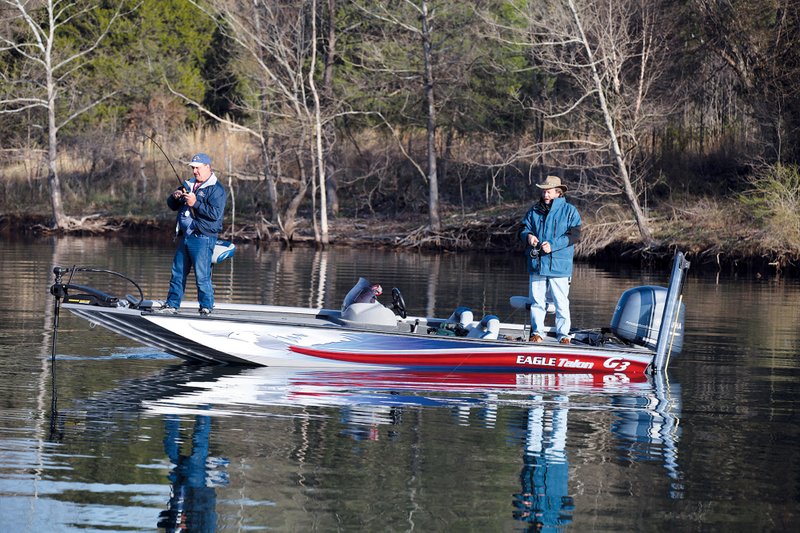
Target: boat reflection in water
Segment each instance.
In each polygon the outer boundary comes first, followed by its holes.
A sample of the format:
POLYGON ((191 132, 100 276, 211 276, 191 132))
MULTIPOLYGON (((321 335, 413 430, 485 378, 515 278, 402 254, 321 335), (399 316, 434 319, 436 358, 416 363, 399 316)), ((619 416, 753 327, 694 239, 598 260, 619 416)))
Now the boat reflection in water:
POLYGON ((680 434, 679 420, 681 409, 681 393, 679 383, 668 383, 666 373, 658 373, 653 378, 653 393, 649 395, 615 395, 612 400, 612 407, 618 419, 611 426, 612 433, 620 438, 622 449, 631 461, 661 461, 671 481, 670 499, 681 499, 683 491, 682 478, 678 463, 677 444, 680 434))
MULTIPOLYGON (((571 523, 575 503, 568 490, 569 464, 566 449, 568 416, 570 409, 570 393, 554 396, 548 403, 543 395, 537 395, 531 398, 533 406, 527 411, 527 429, 520 480, 522 491, 514 496, 514 519, 530 523, 532 530, 556 531, 571 523)), ((673 481, 670 497, 678 499, 681 495, 680 474, 677 463, 677 441, 679 436, 680 388, 677 383, 667 384, 665 373, 660 373, 648 382, 648 388, 626 392, 620 390, 611 394, 609 404, 616 419, 611 425, 612 434, 619 439, 619 447, 631 461, 661 461, 673 481)))
POLYGON ((403 423, 404 408, 451 408, 457 425, 466 425, 475 420, 487 429, 495 427, 499 408, 515 408, 526 417, 512 430, 523 444, 519 492, 512 496, 512 517, 534 530, 556 530, 571 522, 575 505, 569 491, 568 420, 571 411, 597 411, 606 414, 619 452, 618 461, 662 463, 673 486, 670 497, 681 498, 680 474, 677 463, 678 420, 680 407, 680 386, 668 383, 665 372, 633 382, 623 375, 439 373, 396 371, 376 372, 319 371, 261 368, 204 371, 194 381, 188 373, 178 391, 151 399, 140 398, 145 411, 165 417, 167 428, 165 447, 174 467, 170 475, 173 485, 170 509, 162 514, 161 528, 211 530, 215 519, 215 488, 227 485, 226 460, 209 456, 208 444, 213 416, 269 416, 268 406, 298 407, 297 416, 317 416, 304 409, 309 406, 337 408, 345 436, 358 440, 379 440, 382 426, 388 426, 387 437, 392 440, 403 423), (175 446, 177 415, 195 415, 191 455, 181 457, 175 446))

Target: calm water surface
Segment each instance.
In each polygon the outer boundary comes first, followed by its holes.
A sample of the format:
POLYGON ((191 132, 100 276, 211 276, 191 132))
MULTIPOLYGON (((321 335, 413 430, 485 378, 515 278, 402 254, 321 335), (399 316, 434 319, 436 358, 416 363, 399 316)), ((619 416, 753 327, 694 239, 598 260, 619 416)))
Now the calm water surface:
MULTIPOLYGON (((191 366, 62 313, 54 366, 51 362, 53 303, 48 294, 52 267, 77 264, 121 271, 140 282, 147 297, 165 297, 172 246, 92 238, 32 242, 0 241, 0 530, 12 532, 69 531, 539 531, 797 531, 800 527, 800 415, 800 283, 793 279, 751 279, 691 271, 686 284, 687 336, 684 351, 662 378, 632 383, 581 375, 435 374, 400 372, 324 372, 191 366)), ((459 254, 429 255, 353 249, 284 251, 243 246, 213 273, 218 301, 336 307, 359 276, 402 290, 410 313, 448 314, 459 304, 509 320, 523 320, 508 305, 508 296, 525 293, 524 264, 515 256, 459 254)), ((578 264, 572 286, 573 324, 593 327, 607 324, 620 292, 638 284, 666 284, 667 270, 603 269, 578 264)))

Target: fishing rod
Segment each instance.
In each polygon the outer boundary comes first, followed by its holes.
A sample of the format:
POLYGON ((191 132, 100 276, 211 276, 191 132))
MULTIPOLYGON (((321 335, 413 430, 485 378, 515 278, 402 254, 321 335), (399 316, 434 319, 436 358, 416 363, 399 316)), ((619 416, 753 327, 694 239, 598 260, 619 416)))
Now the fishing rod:
MULTIPOLYGON (((192 189, 190 185, 185 181, 181 179, 177 171, 171 161, 169 157, 160 145, 154 138, 147 134, 143 132, 138 132, 153 143, 159 150, 163 155, 169 164, 173 171, 180 185, 180 188, 187 194, 191 193, 192 189)), ((189 207, 193 217, 197 216, 194 207, 189 207)))
POLYGON ((143 132, 138 132, 143 136, 152 142, 159 150, 162 153, 172 169, 180 185, 185 191, 187 194, 192 190, 185 181, 181 179, 177 171, 171 161, 169 157, 160 145, 154 138, 143 132))

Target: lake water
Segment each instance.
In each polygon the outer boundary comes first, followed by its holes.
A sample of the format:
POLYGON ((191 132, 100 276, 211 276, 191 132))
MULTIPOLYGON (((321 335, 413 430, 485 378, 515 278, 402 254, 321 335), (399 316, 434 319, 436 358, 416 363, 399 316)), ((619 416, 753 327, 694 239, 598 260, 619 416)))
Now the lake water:
MULTIPOLYGON (((321 372, 191 366, 62 313, 52 365, 53 302, 48 293, 53 266, 83 265, 120 271, 139 282, 148 298, 165 298, 172 245, 101 238, 66 238, 36 241, 0 240, 0 528, 3 532, 86 531, 706 531, 798 531, 800 504, 800 283, 795 279, 734 277, 690 270, 684 292, 687 311, 685 350, 658 379, 632 383, 580 375, 535 374, 419 374, 407 372, 321 372)), ((432 254, 349 248, 321 251, 240 246, 233 259, 214 268, 217 301, 336 307, 360 275, 383 285, 386 299, 391 287, 401 288, 410 313, 445 315, 458 305, 469 305, 478 317, 490 312, 507 321, 524 319, 507 304, 510 295, 525 294, 526 278, 522 259, 514 255, 432 254)), ((579 263, 572 284, 573 325, 588 327, 607 325, 619 294, 630 286, 667 283, 668 269, 597 268, 579 263)), ((197 296, 190 278, 189 299, 197 296)))

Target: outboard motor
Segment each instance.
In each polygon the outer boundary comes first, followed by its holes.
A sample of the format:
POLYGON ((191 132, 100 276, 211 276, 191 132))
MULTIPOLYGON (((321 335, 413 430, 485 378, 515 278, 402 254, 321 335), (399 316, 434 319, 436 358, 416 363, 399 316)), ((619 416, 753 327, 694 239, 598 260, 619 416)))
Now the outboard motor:
MULTIPOLYGON (((619 338, 650 349, 656 350, 668 294, 668 288, 656 286, 641 286, 629 289, 622 294, 615 309, 610 326, 613 333, 619 338)), ((685 309, 684 305, 680 302, 680 308, 677 314, 677 318, 671 329, 674 333, 671 346, 671 352, 676 354, 681 352, 683 340, 683 329, 685 309)))

